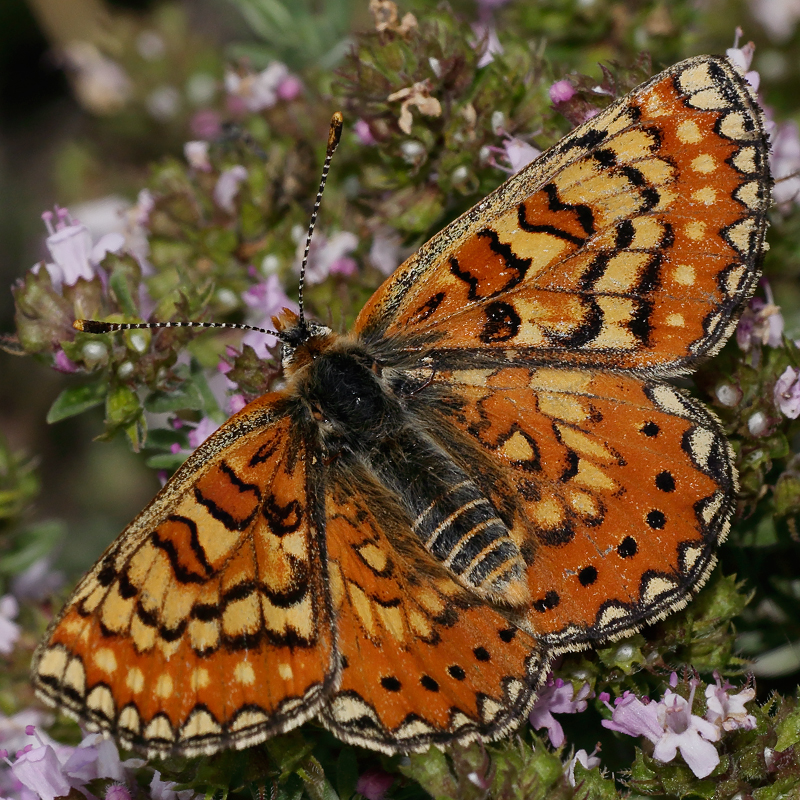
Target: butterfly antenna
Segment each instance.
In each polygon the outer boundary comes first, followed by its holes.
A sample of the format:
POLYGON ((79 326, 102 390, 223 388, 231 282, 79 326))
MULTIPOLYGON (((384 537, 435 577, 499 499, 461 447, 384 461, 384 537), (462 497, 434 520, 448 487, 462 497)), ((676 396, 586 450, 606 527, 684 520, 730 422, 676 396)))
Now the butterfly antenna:
POLYGON ((340 141, 343 125, 343 115, 338 111, 333 114, 331 119, 326 154, 319 186, 314 205, 307 234, 304 252, 300 270, 298 303, 300 312, 299 316, 301 329, 305 327, 303 295, 304 287, 305 273, 309 255, 311 239, 316 222, 333 155, 340 141))
POLYGON ((166 322, 136 323, 113 323, 93 320, 79 319, 73 322, 73 328, 82 332, 97 334, 128 330, 168 328, 223 328, 254 331, 274 336, 282 340, 286 339, 285 335, 281 332, 249 325, 237 323, 195 322, 191 321, 187 322, 178 321, 166 322))

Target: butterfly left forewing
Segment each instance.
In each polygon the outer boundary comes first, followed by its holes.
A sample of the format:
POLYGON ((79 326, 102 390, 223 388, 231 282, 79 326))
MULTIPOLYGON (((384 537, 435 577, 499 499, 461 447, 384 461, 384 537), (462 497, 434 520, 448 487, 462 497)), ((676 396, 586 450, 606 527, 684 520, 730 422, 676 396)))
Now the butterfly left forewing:
POLYGON ((675 65, 591 119, 427 243, 382 286, 362 311, 355 326, 363 335, 413 335, 410 347, 418 347, 418 337, 455 358, 469 350, 471 357, 535 360, 548 359, 580 367, 646 370, 654 375, 675 374, 722 346, 741 303, 756 283, 769 203, 768 146, 760 110, 746 81, 726 59, 703 56, 675 65))
POLYGON ((98 729, 111 732, 123 743, 154 755, 211 753, 228 746, 244 747, 302 723, 316 712, 337 679, 338 662, 328 593, 323 578, 319 523, 308 497, 315 481, 307 448, 286 411, 286 397, 269 394, 250 405, 196 450, 152 504, 117 539, 83 581, 52 626, 34 658, 33 675, 38 695, 98 729))
POLYGON ((343 740, 389 753, 424 751, 430 744, 497 738, 515 727, 526 712, 550 659, 530 635, 514 627, 502 613, 488 606, 460 585, 451 574, 425 551, 413 533, 404 509, 364 471, 354 467, 332 474, 325 502, 330 579, 336 612, 339 646, 343 661, 341 685, 321 714, 322 722, 343 740))

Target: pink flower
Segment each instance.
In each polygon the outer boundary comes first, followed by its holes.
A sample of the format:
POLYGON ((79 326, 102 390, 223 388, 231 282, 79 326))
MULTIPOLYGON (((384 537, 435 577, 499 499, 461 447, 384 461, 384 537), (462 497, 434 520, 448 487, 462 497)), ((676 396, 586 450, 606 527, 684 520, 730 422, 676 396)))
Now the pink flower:
POLYGON ((241 165, 237 165, 223 171, 220 175, 213 191, 213 198, 218 207, 225 211, 230 215, 234 215, 236 211, 234 200, 238 194, 240 185, 248 176, 246 168, 241 165))
POLYGON ((472 46, 480 52, 480 58, 476 67, 481 68, 486 66, 494 61, 494 56, 503 54, 504 50, 498 37, 496 28, 493 24, 486 22, 477 22, 472 25, 472 29, 478 38, 472 46))
POLYGON ((646 736, 654 745, 653 756, 658 760, 666 763, 673 760, 679 750, 686 763, 697 777, 707 777, 719 763, 719 754, 711 742, 719 741, 720 735, 718 728, 707 720, 692 714, 691 710, 697 683, 692 681, 689 701, 667 689, 661 702, 644 704, 628 691, 618 699, 612 711, 612 720, 602 720, 603 727, 633 736, 646 736))
POLYGON ((552 677, 540 691, 529 716, 530 724, 536 729, 546 728, 551 744, 555 747, 559 747, 564 743, 565 739, 562 725, 551 715, 555 713, 579 713, 587 709, 587 703, 586 699, 591 693, 591 689, 588 683, 583 685, 577 696, 574 696, 574 686, 570 683, 565 683, 560 677, 553 682, 552 677))
POLYGON ((189 445, 193 450, 200 446, 206 439, 220 427, 220 424, 216 422, 209 417, 203 417, 193 430, 189 432, 188 437, 189 445))
POLYGON ((277 90, 277 95, 281 100, 290 101, 299 96, 303 90, 303 85, 299 78, 292 74, 288 74, 279 84, 277 90))
POLYGON ((765 345, 776 348, 781 346, 784 326, 784 322, 779 306, 775 305, 771 289, 767 280, 762 280, 766 300, 756 297, 752 298, 739 321, 736 332, 737 345, 745 352, 750 351, 754 346, 765 345))
POLYGON ((65 373, 74 373, 78 368, 76 364, 67 356, 61 348, 59 348, 55 356, 53 366, 55 370, 65 373))
MULTIPOLYGON (((358 245, 359 241, 356 235, 348 231, 340 231, 328 237, 317 230, 312 240, 306 270, 306 283, 311 284, 317 284, 322 282, 331 274, 340 274, 346 277, 353 275, 357 270, 357 264, 349 255, 358 245)), ((301 239, 298 244, 295 267, 299 270, 305 246, 305 239, 301 239)))
POLYGON ((362 119, 358 119, 353 126, 353 130, 363 145, 371 146, 376 144, 377 142, 372 133, 369 123, 362 119))
POLYGON ((248 111, 257 112, 275 105, 279 99, 288 100, 294 99, 302 90, 302 84, 296 76, 290 74, 286 65, 280 62, 274 61, 269 64, 267 68, 259 73, 247 72, 243 74, 230 70, 225 74, 225 88, 229 95, 241 101, 248 111))
POLYGON ((243 395, 239 394, 234 394, 229 397, 227 408, 228 412, 232 415, 237 413, 243 409, 247 404, 243 395))
POLYGON ((105 796, 105 800, 132 800, 131 793, 124 784, 114 783, 109 786, 106 790, 105 796))
MULTIPOLYGON (((95 271, 108 252, 117 252, 122 249, 126 239, 122 234, 115 232, 106 234, 93 244, 91 235, 87 227, 71 217, 67 209, 56 207, 56 213, 48 211, 41 214, 49 234, 46 240, 53 262, 45 265, 57 290, 63 285, 74 286, 79 279, 92 280, 95 276, 95 271)), ((39 265, 35 265, 34 272, 38 272, 39 265)))
POLYGON ((20 636, 21 630, 20 626, 13 621, 17 616, 19 612, 19 607, 16 599, 13 595, 7 594, 0 598, 0 654, 7 655, 11 654, 20 636))
POLYGON ((541 155, 541 150, 516 137, 508 137, 503 146, 504 155, 510 167, 511 173, 517 173, 541 155))
POLYGON ((27 743, 30 732, 35 726, 52 724, 52 716, 37 709, 25 709, 9 717, 0 713, 0 746, 7 750, 15 752, 23 749, 27 743))
POLYGON ((595 749, 592 754, 589 754, 583 749, 578 750, 570 760, 566 766, 565 773, 569 782, 572 787, 576 787, 575 774, 575 767, 578 762, 584 769, 589 770, 593 769, 599 766, 601 761, 596 755, 599 749, 599 744, 595 749))
POLYGON ((33 725, 27 725, 25 734, 36 737, 38 747, 28 743, 17 755, 17 759, 11 766, 11 771, 16 779, 27 789, 33 792, 43 800, 49 800, 69 794, 71 788, 79 790, 89 798, 94 797, 84 788, 89 782, 101 778, 121 781, 126 778, 126 770, 142 767, 145 762, 139 759, 131 759, 121 763, 115 743, 110 739, 105 739, 99 734, 88 734, 77 748, 51 743, 36 732, 33 725))
POLYGON ((771 169, 775 180, 773 191, 773 197, 775 204, 785 210, 792 203, 796 203, 800 197, 800 133, 800 127, 793 119, 782 123, 776 124, 770 132, 771 147, 770 160, 771 169))
POLYGON ((386 228, 375 232, 368 256, 372 265, 385 275, 390 275, 400 263, 402 259, 400 253, 401 237, 390 229, 386 228))
POLYGON ((12 591, 18 599, 23 600, 42 601, 60 589, 66 580, 63 572, 52 569, 52 561, 48 555, 35 561, 23 571, 15 576, 12 582, 12 591))
POLYGON ((19 752, 17 760, 11 765, 11 770, 14 776, 24 787, 33 792, 42 800, 53 800, 57 797, 62 797, 69 794, 71 789, 71 784, 64 772, 63 766, 52 746, 45 745, 19 752))
POLYGON ((612 712, 612 720, 602 720, 603 727, 635 737, 644 736, 654 743, 659 740, 663 732, 657 716, 657 704, 649 702, 645 703, 638 699, 633 693, 626 691, 623 695, 615 700, 613 709, 605 699, 605 704, 612 712))
POLYGON ((184 790, 176 792, 172 788, 177 784, 174 782, 161 780, 160 771, 156 770, 151 781, 150 788, 150 793, 152 800, 191 800, 197 795, 191 790, 184 790))
POLYGON ((570 82, 566 79, 562 79, 552 84, 548 91, 551 102, 555 105, 570 101, 575 94, 575 90, 570 82))
POLYGON ((194 141, 189 141, 184 144, 184 155, 187 161, 192 168, 200 171, 207 172, 211 171, 212 167, 209 158, 209 142, 202 140, 196 140, 194 141))
POLYGON ((358 779, 356 786, 356 792, 362 795, 369 800, 383 800, 383 797, 394 782, 394 776, 380 769, 370 769, 361 774, 358 779))
POLYGON ((222 124, 220 116, 217 112, 209 109, 201 109, 194 114, 189 123, 191 133, 201 139, 210 140, 217 138, 221 134, 222 128, 222 124))
POLYGON ((787 365, 786 369, 779 378, 774 387, 774 401, 784 415, 790 419, 797 419, 800 415, 800 371, 787 365))
POLYGON ((758 72, 749 70, 752 62, 755 49, 755 45, 752 41, 740 48, 739 41, 743 33, 741 27, 737 27, 735 31, 734 47, 726 50, 726 55, 741 72, 754 91, 758 90, 760 82, 760 76, 758 72))
POLYGON ((717 686, 707 685, 705 692, 707 703, 706 719, 724 731, 732 731, 737 729, 750 730, 754 729, 757 723, 756 718, 747 712, 745 704, 754 700, 756 691, 753 687, 749 687, 735 694, 729 694, 730 690, 734 688, 729 682, 723 681, 719 673, 715 671, 714 675, 717 686))
POLYGON ((756 20, 762 25, 772 41, 779 43, 784 42, 792 37, 797 23, 800 18, 800 2, 796 0, 750 0, 749 4, 750 10, 756 20))
MULTIPOLYGON (((269 329, 273 328, 272 317, 278 314, 285 308, 289 308, 294 311, 298 311, 299 307, 286 294, 277 275, 271 274, 265 281, 250 288, 242 296, 245 304, 256 313, 255 320, 252 324, 258 327, 269 329)), ((242 343, 251 346, 260 358, 265 359, 270 357, 269 351, 278 341, 276 337, 254 331, 249 331, 242 337, 242 343)))

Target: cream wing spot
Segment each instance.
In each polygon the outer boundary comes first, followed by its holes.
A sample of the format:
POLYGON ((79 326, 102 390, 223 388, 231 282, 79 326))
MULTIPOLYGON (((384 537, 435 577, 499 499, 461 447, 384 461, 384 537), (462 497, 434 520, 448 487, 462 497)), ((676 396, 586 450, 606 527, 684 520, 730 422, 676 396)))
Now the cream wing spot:
POLYGON ((246 661, 241 661, 236 666, 234 670, 234 679, 239 683, 246 685, 253 685, 255 682, 255 672, 252 665, 246 661))
POLYGON ((704 153, 694 158, 691 163, 690 166, 693 171, 706 175, 712 173, 717 170, 718 165, 714 157, 708 153, 704 153))
POLYGON ((705 63, 700 63, 684 69, 678 77, 678 82, 681 88, 685 93, 690 95, 714 86, 715 82, 710 72, 709 65, 705 63))
POLYGON ((697 144, 703 140, 703 134, 696 122, 689 120, 685 120, 678 125, 677 130, 678 139, 684 144, 697 144))
POLYGON ((138 667, 132 667, 128 669, 126 677, 126 685, 132 693, 137 694, 141 692, 145 684, 145 679, 142 670, 138 667))
POLYGON ((127 705, 120 713, 118 722, 119 728, 133 734, 138 734, 141 728, 141 719, 137 709, 133 705, 127 705))
POLYGON ((70 660, 63 675, 63 684, 79 696, 83 697, 86 692, 86 678, 85 669, 81 660, 78 656, 73 656, 70 660))
POLYGON ((705 238, 707 226, 705 222, 696 220, 689 223, 684 227, 684 231, 687 237, 688 238, 693 241, 700 241, 705 238))
POLYGON ((210 676, 208 670, 203 667, 198 667, 193 670, 190 677, 190 685, 193 691, 197 691, 206 688, 210 683, 210 676))
POLYGON ((676 591, 679 587, 675 581, 659 576, 650 579, 645 585, 642 592, 642 601, 648 605, 656 602, 658 598, 664 595, 676 591))
POLYGON ((163 699, 168 699, 173 695, 174 689, 174 684, 171 676, 167 673, 163 673, 157 680, 154 689, 155 694, 163 699))
POLYGON ((205 709, 199 708, 193 711, 189 718, 180 730, 180 739, 187 739, 221 734, 222 728, 210 712, 205 709))
POLYGON ((294 676, 294 673, 292 667, 289 663, 282 662, 278 664, 277 670, 280 676, 284 681, 288 682, 292 680, 294 676))
POLYGON ((93 660, 96 666, 102 671, 110 675, 116 671, 117 667, 117 660, 114 651, 109 648, 99 648, 94 654, 93 660))
POLYGON ((699 546, 692 546, 690 547, 686 547, 683 554, 682 567, 682 571, 685 573, 689 573, 694 567, 703 552, 703 548, 699 546))
POLYGON ((255 709, 248 709, 236 715, 230 726, 231 730, 238 731, 262 725, 270 720, 267 714, 262 711, 255 709))
POLYGON ((158 740, 170 742, 174 740, 174 734, 170 722, 166 716, 162 714, 158 714, 147 725, 144 732, 144 738, 150 740, 158 740))
POLYGON ((113 696, 109 688, 103 685, 98 685, 92 689, 86 700, 86 704, 88 708, 104 717, 108 720, 113 720, 116 714, 116 707, 113 696))
POLYGON ((692 193, 692 199, 696 202, 706 205, 712 205, 718 201, 718 195, 716 190, 710 187, 705 187, 692 193))
POLYGON ((220 636, 219 624, 215 620, 207 621, 192 619, 189 624, 188 629, 189 641, 194 651, 198 653, 206 653, 214 650, 219 646, 220 636))
POLYGON ((38 666, 38 673, 43 676, 54 678, 60 681, 65 672, 68 660, 68 655, 65 649, 59 646, 55 646, 47 649, 42 656, 38 666))
POLYGON ((688 286, 694 284, 696 277, 696 271, 693 266, 686 264, 675 266, 673 273, 673 277, 676 283, 688 286))
POLYGON ((685 320, 682 314, 674 313, 667 316, 665 322, 667 326, 679 328, 685 326, 685 320))

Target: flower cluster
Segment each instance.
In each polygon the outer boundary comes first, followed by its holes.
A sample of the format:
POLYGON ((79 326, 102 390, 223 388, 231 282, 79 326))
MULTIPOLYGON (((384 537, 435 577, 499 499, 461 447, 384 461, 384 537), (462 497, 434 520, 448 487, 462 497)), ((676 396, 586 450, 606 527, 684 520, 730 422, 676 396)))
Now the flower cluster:
POLYGON ((710 775, 720 762, 719 754, 713 743, 718 742, 724 733, 740 728, 748 731, 756 726, 755 718, 746 711, 745 704, 755 698, 755 689, 747 688, 735 694, 730 693, 733 686, 724 681, 715 673, 716 685, 706 687, 707 710, 704 718, 692 713, 696 690, 700 684, 696 679, 691 679, 688 699, 672 691, 677 685, 677 675, 673 673, 670 682, 672 689, 668 689, 660 701, 654 702, 646 698, 640 699, 628 690, 611 705, 607 693, 601 694, 600 698, 612 713, 611 719, 601 721, 605 728, 632 736, 647 738, 653 745, 653 757, 665 763, 673 760, 679 752, 694 774, 701 778, 710 775))

